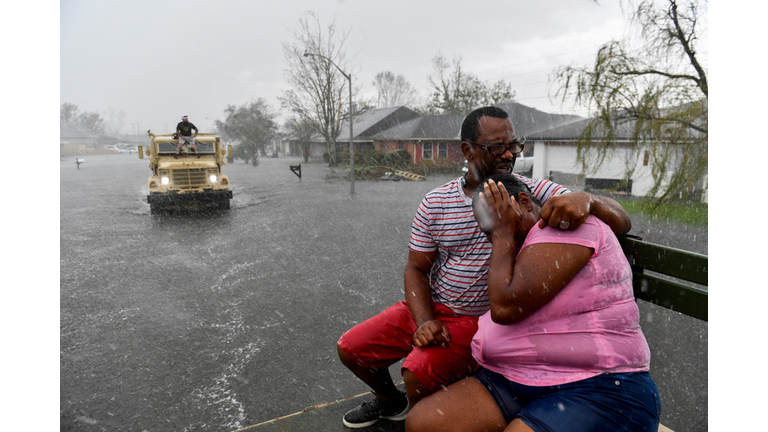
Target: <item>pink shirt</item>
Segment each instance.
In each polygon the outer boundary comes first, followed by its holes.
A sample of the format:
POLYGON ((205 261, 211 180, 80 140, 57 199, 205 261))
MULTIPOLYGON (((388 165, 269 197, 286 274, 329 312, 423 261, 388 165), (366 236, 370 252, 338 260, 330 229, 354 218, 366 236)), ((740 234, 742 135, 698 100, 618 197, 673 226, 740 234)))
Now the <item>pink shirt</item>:
POLYGON ((520 384, 534 386, 550 386, 578 381, 605 373, 649 371, 650 351, 639 324, 639 312, 633 295, 631 270, 617 239, 606 224, 590 215, 586 222, 575 231, 562 231, 547 227, 540 229, 534 225, 521 249, 535 243, 566 243, 580 245, 595 249, 593 256, 568 285, 550 302, 524 320, 512 325, 500 325, 493 322, 489 312, 480 317, 477 332, 472 342, 473 355, 480 365, 520 384))

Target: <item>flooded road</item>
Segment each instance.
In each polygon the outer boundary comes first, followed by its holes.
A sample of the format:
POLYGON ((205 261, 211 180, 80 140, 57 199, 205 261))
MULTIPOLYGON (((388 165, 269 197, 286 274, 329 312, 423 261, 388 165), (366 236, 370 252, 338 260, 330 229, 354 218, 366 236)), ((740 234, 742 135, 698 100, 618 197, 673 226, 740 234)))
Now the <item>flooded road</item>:
MULTIPOLYGON (((223 167, 233 184, 232 210, 212 215, 150 215, 147 196, 148 160, 122 155, 88 156, 78 170, 73 158, 62 158, 60 168, 60 418, 61 431, 231 431, 298 411, 308 406, 341 399, 369 390, 339 363, 334 346, 341 333, 402 298, 402 275, 412 218, 423 195, 452 176, 432 176, 425 182, 355 182, 355 195, 350 197, 348 180, 328 180, 326 164, 303 164, 301 182, 288 167, 302 161, 297 158, 263 158, 257 168, 239 162, 223 167)), ((707 324, 642 305, 643 327, 652 349, 652 373, 660 388, 664 405, 663 423, 675 430, 706 430, 707 324), (694 369, 685 373, 674 368, 694 369)), ((685 234, 680 241, 706 246, 706 234, 685 234)), ((636 223, 645 239, 654 242, 653 224, 636 223)), ((669 230, 658 237, 670 240, 669 230)), ((395 381, 401 379, 395 365, 395 381)))

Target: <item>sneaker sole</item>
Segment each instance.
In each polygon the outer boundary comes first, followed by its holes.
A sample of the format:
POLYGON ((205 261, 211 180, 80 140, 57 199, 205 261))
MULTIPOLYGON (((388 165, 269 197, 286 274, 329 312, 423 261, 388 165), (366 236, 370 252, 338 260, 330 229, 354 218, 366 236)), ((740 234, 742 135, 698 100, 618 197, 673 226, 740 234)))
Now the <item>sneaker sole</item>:
POLYGON ((379 420, 381 419, 377 419, 367 422, 363 423, 359 423, 353 424, 355 423, 349 423, 343 418, 342 417, 343 423, 346 427, 353 428, 362 428, 370 426, 374 424, 379 420))

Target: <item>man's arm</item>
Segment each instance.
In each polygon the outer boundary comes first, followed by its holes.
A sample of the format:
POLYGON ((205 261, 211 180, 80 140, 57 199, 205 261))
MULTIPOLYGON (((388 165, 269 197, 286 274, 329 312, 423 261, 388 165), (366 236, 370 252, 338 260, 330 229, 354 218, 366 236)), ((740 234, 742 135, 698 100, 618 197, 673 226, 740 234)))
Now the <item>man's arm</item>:
POLYGON ((431 303, 431 292, 429 275, 437 253, 436 251, 427 253, 410 251, 404 273, 405 300, 410 309, 418 329, 414 336, 414 346, 423 347, 431 345, 450 342, 450 335, 447 328, 442 326, 441 322, 434 319, 431 303))
POLYGON ((607 224, 616 235, 626 234, 631 228, 631 221, 627 212, 619 203, 610 198, 591 194, 584 192, 573 192, 550 197, 541 209, 539 227, 548 225, 553 228, 558 228, 561 221, 570 222, 568 230, 575 230, 592 214, 607 224))

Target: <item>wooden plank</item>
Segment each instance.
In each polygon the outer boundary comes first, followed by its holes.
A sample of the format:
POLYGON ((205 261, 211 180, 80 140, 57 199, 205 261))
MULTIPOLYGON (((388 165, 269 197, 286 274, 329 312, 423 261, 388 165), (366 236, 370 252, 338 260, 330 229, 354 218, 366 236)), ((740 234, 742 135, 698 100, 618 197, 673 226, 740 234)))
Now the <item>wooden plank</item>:
POLYGON ((635 298, 650 302, 664 307, 699 319, 704 321, 708 321, 708 292, 666 280, 637 271, 633 271, 633 285, 635 298))
POLYGON ((648 243, 630 237, 620 237, 619 240, 631 265, 696 283, 702 285, 708 286, 708 256, 664 246, 648 243))

